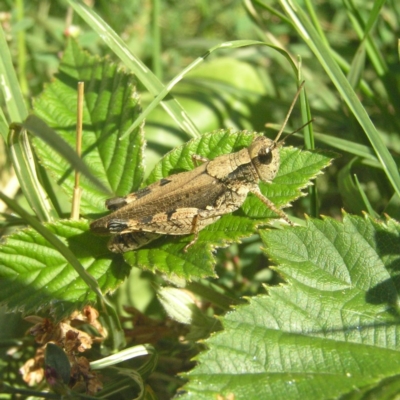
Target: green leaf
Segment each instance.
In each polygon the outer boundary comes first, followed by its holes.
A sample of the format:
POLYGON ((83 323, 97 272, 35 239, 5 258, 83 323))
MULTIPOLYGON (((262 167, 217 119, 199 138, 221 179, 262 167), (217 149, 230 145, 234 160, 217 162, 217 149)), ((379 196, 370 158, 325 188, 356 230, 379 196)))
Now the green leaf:
POLYGON ((377 400, 375 399, 384 400, 390 400, 395 399, 400 391, 399 375, 396 375, 389 378, 384 379, 377 384, 373 385, 366 386, 361 389, 357 388, 352 392, 347 395, 342 397, 343 400, 377 400))
MULTIPOLYGON (((107 60, 91 56, 81 50, 74 41, 70 41, 65 51, 58 73, 53 81, 35 102, 35 113, 60 135, 71 147, 75 148, 77 82, 82 80, 85 84, 82 148, 82 157, 93 175, 116 195, 126 194, 138 188, 143 178, 143 149, 144 141, 141 127, 132 132, 125 140, 118 139, 140 112, 133 75, 125 73, 107 60)), ((66 160, 45 143, 35 138, 34 143, 42 164, 49 170, 68 195, 72 197, 74 181, 74 170, 66 160)), ((81 201, 81 213, 98 213, 104 210, 104 201, 107 196, 94 184, 82 176, 81 181, 82 194, 81 201)))
POLYGON ((268 289, 268 295, 253 297, 248 305, 241 306, 221 319, 226 330, 206 340, 210 351, 200 354, 198 366, 187 375, 189 382, 184 388, 188 393, 182 398, 208 399, 233 393, 235 400, 246 399, 305 398, 310 399, 335 398, 353 393, 354 389, 367 386, 370 391, 384 380, 400 373, 399 342, 399 310, 400 224, 390 219, 385 224, 376 222, 368 217, 363 218, 346 215, 342 223, 332 219, 309 220, 306 227, 263 231, 261 235, 269 256, 279 264, 276 269, 284 275, 289 284, 268 289))
POLYGON ((65 352, 58 346, 52 343, 48 343, 46 346, 45 355, 45 365, 46 369, 51 368, 53 374, 59 379, 61 379, 64 384, 68 384, 70 380, 71 376, 70 374, 71 370, 71 366, 68 358, 65 352))
MULTIPOLYGON (((280 152, 281 160, 281 164, 277 175, 271 184, 261 183, 260 186, 262 192, 279 207, 286 207, 293 201, 299 197, 305 195, 300 191, 312 184, 310 180, 321 174, 321 170, 330 164, 331 160, 337 155, 331 152, 314 150, 312 151, 304 151, 290 147, 283 147, 280 152)), ((247 199, 242 208, 246 215, 253 218, 271 218, 275 214, 265 206, 258 198, 252 196, 247 199)))
MULTIPOLYGON (((224 215, 220 220, 202 230, 196 243, 184 254, 183 249, 191 240, 193 236, 172 237, 160 239, 141 249, 125 254, 125 259, 129 264, 152 270, 156 269, 168 274, 175 274, 186 278, 195 277, 213 276, 215 261, 213 251, 218 247, 225 247, 231 243, 238 242, 243 238, 252 235, 259 224, 264 222, 274 214, 251 194, 241 209, 231 214, 224 215)), ((168 153, 155 168, 150 175, 145 184, 149 184, 172 174, 193 169, 192 155, 197 154, 212 159, 223 154, 235 152, 245 147, 249 146, 256 134, 245 131, 234 133, 230 131, 221 130, 206 134, 199 138, 194 139, 168 153)), ((262 192, 278 206, 283 206, 301 196, 301 189, 310 184, 309 180, 316 176, 322 168, 330 163, 333 154, 297 150, 292 148, 283 148, 281 152, 281 167, 273 183, 260 185, 262 192)))
MULTIPOLYGON (((58 316, 68 315, 72 311, 85 305, 96 301, 96 293, 88 291, 88 287, 71 265, 67 263, 64 257, 56 250, 38 233, 32 229, 25 229, 12 234, 6 238, 6 242, 0 246, 0 302, 7 305, 8 310, 19 310, 25 313, 34 313, 44 308, 51 306, 58 316)), ((108 252, 106 246, 106 238, 96 238, 88 232, 88 226, 86 221, 78 221, 62 220, 55 223, 49 223, 45 226, 68 246, 80 262, 97 281, 103 293, 113 290, 126 278, 130 269, 123 261, 121 256, 108 252)))

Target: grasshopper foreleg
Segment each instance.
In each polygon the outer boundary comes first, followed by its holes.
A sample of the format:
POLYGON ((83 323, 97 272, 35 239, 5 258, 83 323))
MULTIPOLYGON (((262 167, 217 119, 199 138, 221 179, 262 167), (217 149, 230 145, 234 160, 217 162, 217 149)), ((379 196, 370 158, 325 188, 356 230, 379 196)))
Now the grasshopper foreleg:
POLYGON ((258 186, 254 186, 256 187, 250 189, 250 192, 257 196, 268 208, 274 212, 285 221, 290 225, 293 226, 294 224, 282 210, 276 207, 274 203, 263 195, 260 190, 258 186))

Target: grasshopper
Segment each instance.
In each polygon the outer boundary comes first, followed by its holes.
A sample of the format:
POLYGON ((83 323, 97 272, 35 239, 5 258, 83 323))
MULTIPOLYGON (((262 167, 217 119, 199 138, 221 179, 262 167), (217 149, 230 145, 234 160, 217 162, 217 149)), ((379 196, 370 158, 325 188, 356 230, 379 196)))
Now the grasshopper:
POLYGON ((210 160, 196 155, 192 156, 194 161, 203 163, 192 170, 172 175, 124 197, 116 197, 106 201, 106 206, 112 213, 91 223, 90 228, 94 233, 102 235, 112 235, 108 245, 110 251, 119 253, 137 249, 157 238, 162 234, 171 235, 194 235, 189 244, 184 248, 185 253, 197 240, 200 230, 216 221, 223 215, 234 211, 241 207, 249 192, 257 196, 265 205, 290 224, 288 217, 260 192, 258 181, 270 182, 274 179, 278 171, 280 163, 279 149, 283 146, 284 140, 278 142, 304 83, 300 85, 283 125, 275 140, 260 136, 256 137, 249 147, 234 153, 222 155, 210 160))

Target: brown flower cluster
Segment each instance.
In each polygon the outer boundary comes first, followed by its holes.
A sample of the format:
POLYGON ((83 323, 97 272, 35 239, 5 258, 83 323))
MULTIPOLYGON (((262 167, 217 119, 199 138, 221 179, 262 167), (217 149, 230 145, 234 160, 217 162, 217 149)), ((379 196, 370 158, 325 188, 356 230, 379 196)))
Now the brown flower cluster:
POLYGON ((45 348, 48 343, 52 343, 58 346, 64 350, 67 356, 71 366, 71 374, 70 381, 68 385, 71 389, 90 394, 94 394, 102 389, 102 384, 97 374, 91 371, 89 362, 86 357, 77 355, 91 348, 93 343, 101 342, 107 336, 107 332, 98 320, 98 311, 87 305, 81 312, 75 311, 73 314, 57 323, 53 323, 50 319, 37 316, 30 316, 25 319, 35 325, 29 329, 28 333, 34 336, 37 343, 41 345, 36 351, 35 356, 27 361, 19 370, 22 375, 24 380, 28 385, 32 386, 42 381, 45 376, 44 363, 45 348), (93 336, 77 328, 87 323, 96 329, 100 336, 93 336))

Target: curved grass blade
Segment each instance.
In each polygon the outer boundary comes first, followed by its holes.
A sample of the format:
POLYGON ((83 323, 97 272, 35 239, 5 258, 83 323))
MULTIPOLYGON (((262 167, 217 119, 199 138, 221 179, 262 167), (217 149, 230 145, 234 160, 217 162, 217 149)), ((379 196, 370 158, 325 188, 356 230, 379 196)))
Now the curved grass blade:
POLYGON ((149 355, 155 355, 157 359, 157 353, 152 345, 144 344, 146 345, 137 345, 123 350, 117 353, 92 362, 90 364, 92 370, 98 370, 106 368, 134 358, 149 355))
POLYGON ((341 138, 330 136, 326 134, 320 133, 315 133, 315 139, 320 142, 328 145, 334 148, 347 153, 360 157, 364 158, 376 164, 380 169, 382 164, 379 164, 377 159, 373 151, 370 147, 341 138))
POLYGON ((220 49, 232 48, 237 48, 256 45, 261 45, 269 47, 279 52, 284 55, 291 65, 297 77, 298 74, 298 69, 288 53, 284 50, 274 45, 264 42, 249 40, 238 40, 236 41, 224 42, 209 49, 206 53, 195 60, 180 73, 175 77, 164 87, 150 104, 146 108, 143 112, 135 121, 122 137, 123 138, 140 125, 145 119, 170 92, 175 85, 186 75, 200 64, 213 52, 220 49))
POLYGON ((383 169, 397 194, 400 195, 400 175, 396 164, 394 160, 373 124, 365 109, 362 105, 353 89, 340 68, 332 56, 331 51, 321 39, 305 13, 299 4, 294 0, 290 2, 286 0, 280 0, 281 4, 291 18, 298 32, 316 56, 351 111, 363 129, 372 146, 383 169))
MULTIPOLYGON (((137 77, 148 90, 155 96, 159 94, 164 89, 164 85, 160 81, 145 64, 134 55, 122 40, 107 23, 103 20, 92 10, 84 4, 75 0, 68 0, 68 2, 93 30, 96 31, 109 47, 121 60, 128 68, 134 72, 137 77)), ((176 121, 183 131, 187 133, 189 137, 195 137, 200 135, 200 133, 184 110, 174 98, 171 97, 160 103, 169 115, 176 121)))

